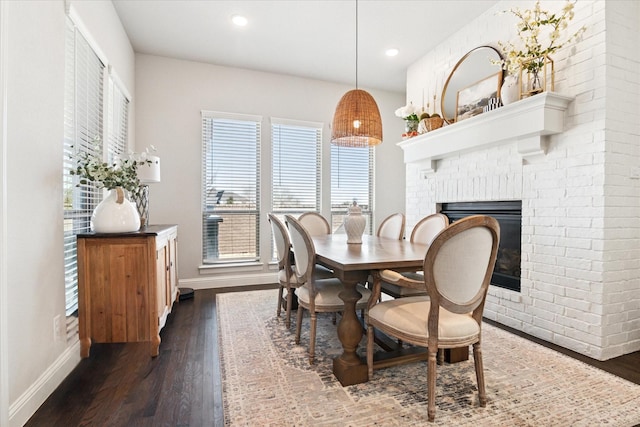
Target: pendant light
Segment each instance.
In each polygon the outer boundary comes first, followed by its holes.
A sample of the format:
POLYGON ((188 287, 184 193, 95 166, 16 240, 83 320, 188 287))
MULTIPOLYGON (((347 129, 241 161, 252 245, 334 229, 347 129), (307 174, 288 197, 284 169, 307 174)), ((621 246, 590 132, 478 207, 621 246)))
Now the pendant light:
POLYGON ((356 10, 356 38, 356 55, 355 59, 356 89, 350 91, 343 95, 338 104, 334 115, 332 129, 331 143, 338 146, 355 147, 366 147, 378 145, 382 142, 382 122, 378 107, 373 97, 367 92, 358 88, 358 0, 355 4, 356 10))

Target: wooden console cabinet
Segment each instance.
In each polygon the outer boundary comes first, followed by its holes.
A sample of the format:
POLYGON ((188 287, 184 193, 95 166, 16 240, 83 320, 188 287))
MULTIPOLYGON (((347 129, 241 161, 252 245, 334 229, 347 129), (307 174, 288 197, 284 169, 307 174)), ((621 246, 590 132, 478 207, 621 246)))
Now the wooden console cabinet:
POLYGON ((91 343, 149 342, 151 356, 158 356, 161 338, 159 334, 178 296, 177 263, 177 225, 151 225, 137 232, 109 234, 91 233, 77 235, 79 313, 79 334, 81 349, 81 357, 88 357, 91 343))

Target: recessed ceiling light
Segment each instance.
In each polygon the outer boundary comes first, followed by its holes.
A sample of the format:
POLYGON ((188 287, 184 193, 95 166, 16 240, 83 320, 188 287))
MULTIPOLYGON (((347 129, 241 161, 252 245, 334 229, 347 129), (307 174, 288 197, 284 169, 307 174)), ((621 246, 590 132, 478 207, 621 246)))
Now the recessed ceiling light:
POLYGON ((231 17, 233 23, 238 26, 246 26, 248 23, 248 21, 246 17, 239 15, 233 15, 232 18, 231 17))
POLYGON ((398 55, 399 51, 398 49, 394 48, 390 48, 385 51, 385 54, 390 57, 394 57, 394 56, 398 55))

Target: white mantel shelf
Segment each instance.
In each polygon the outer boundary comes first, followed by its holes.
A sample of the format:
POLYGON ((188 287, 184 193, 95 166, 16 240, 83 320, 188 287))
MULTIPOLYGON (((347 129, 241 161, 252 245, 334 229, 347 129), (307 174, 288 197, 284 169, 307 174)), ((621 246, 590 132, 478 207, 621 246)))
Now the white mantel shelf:
POLYGON ((404 150, 404 163, 421 163, 423 173, 432 173, 436 171, 436 161, 450 156, 517 141, 518 150, 524 162, 530 161, 534 158, 545 155, 548 143, 548 136, 562 132, 564 128, 564 113, 574 98, 551 92, 545 92, 517 102, 441 128, 403 141, 397 144, 404 150))

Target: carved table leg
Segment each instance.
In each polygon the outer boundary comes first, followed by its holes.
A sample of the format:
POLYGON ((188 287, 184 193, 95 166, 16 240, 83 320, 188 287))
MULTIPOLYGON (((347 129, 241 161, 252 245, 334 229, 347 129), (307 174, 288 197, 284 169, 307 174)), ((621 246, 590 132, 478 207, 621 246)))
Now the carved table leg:
POLYGON ((339 295, 346 305, 338 326, 338 336, 343 347, 343 354, 333 360, 333 373, 343 386, 358 384, 368 381, 367 365, 360 358, 356 353, 357 347, 363 335, 363 329, 361 324, 356 315, 356 303, 362 296, 356 289, 357 281, 342 279, 344 284, 345 288, 339 295))

